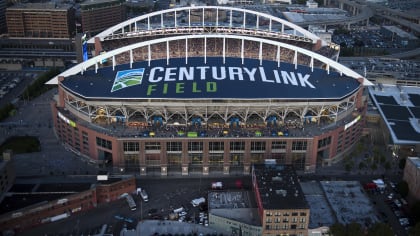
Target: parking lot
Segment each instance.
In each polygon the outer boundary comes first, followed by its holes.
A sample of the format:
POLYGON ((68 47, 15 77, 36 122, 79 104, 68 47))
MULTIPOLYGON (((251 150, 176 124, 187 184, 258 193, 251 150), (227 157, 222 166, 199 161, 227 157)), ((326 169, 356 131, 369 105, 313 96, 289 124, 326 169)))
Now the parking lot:
POLYGON ((29 71, 0 71, 0 106, 2 106, 16 98, 17 98, 27 85, 34 81, 38 76, 39 72, 29 71))
MULTIPOLYGON (((149 219, 170 219, 175 209, 183 208, 180 212, 185 212, 182 222, 186 222, 204 227, 207 219, 206 209, 192 206, 191 201, 196 198, 203 197, 207 198, 207 194, 211 189, 211 183, 217 181, 222 181, 225 189, 238 190, 237 180, 241 180, 242 183, 241 190, 251 190, 251 180, 250 176, 232 177, 220 177, 203 178, 182 177, 178 178, 155 178, 141 179, 137 181, 137 186, 143 188, 147 191, 149 198, 149 202, 144 202, 139 195, 134 194, 133 197, 137 205, 137 210, 133 211, 129 209, 127 202, 123 199, 100 206, 90 211, 78 213, 60 221, 39 226, 25 232, 19 235, 65 235, 74 234, 79 235, 92 233, 100 231, 103 225, 107 225, 107 232, 111 232, 118 236, 123 228, 132 229, 136 226, 138 221, 149 219)), ((251 207, 256 207, 256 203, 251 200, 251 207)), ((171 218, 177 222, 180 218, 171 218)))

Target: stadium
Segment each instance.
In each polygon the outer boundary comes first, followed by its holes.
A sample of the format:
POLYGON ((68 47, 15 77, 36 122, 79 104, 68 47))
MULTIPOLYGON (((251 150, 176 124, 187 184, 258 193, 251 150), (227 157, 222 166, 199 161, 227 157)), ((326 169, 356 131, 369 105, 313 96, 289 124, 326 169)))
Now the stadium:
POLYGON ((239 8, 212 6, 195 6, 158 11, 131 19, 114 26, 91 38, 88 42, 95 46, 95 56, 63 72, 48 83, 58 85, 58 92, 52 104, 54 126, 57 137, 72 151, 104 167, 120 172, 136 172, 142 175, 203 174, 249 174, 253 163, 275 162, 281 164, 291 164, 300 172, 314 172, 318 166, 328 165, 341 158, 361 138, 366 107, 364 87, 371 84, 362 76, 338 63, 339 46, 323 41, 315 35, 302 28, 284 20, 267 14, 239 8))

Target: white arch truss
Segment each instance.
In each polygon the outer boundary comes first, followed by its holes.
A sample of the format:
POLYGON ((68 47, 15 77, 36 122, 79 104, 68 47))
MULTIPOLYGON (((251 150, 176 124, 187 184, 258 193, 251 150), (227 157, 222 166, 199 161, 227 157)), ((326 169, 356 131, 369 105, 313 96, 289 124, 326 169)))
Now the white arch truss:
POLYGON ((266 31, 274 33, 276 32, 272 24, 280 24, 280 32, 285 35, 285 29, 289 28, 293 30, 292 35, 296 37, 302 37, 316 43, 320 38, 316 35, 301 27, 286 20, 264 13, 246 9, 222 6, 192 6, 190 7, 183 7, 164 10, 154 12, 133 18, 111 27, 91 38, 87 43, 94 43, 94 38, 97 37, 102 41, 107 38, 114 38, 113 35, 121 36, 130 33, 142 31, 138 25, 146 25, 145 30, 149 31, 153 30, 166 28, 164 21, 164 15, 167 14, 173 16, 173 21, 172 28, 193 27, 201 27, 203 28, 207 26, 216 27, 226 27, 233 28, 235 24, 233 21, 233 12, 239 12, 239 17, 241 17, 241 22, 235 27, 244 29, 251 28, 257 30, 266 31), (205 19, 206 11, 212 10, 216 13, 215 21, 211 22, 206 22, 205 19), (183 24, 177 21, 177 17, 179 12, 188 12, 187 16, 184 17, 188 20, 183 24), (224 24, 218 20, 223 11, 229 13, 229 22, 224 24), (253 26, 247 23, 246 14, 251 14, 256 16, 255 26, 253 26), (268 26, 263 29, 260 25, 261 19, 268 19, 268 26), (199 18, 200 20, 198 24, 192 22, 192 17, 197 17, 196 13, 200 13, 199 18), (160 22, 154 23, 150 19, 154 17, 160 17, 160 22))
MULTIPOLYGON (((46 83, 49 84, 58 84, 58 76, 66 77, 80 73, 83 74, 88 69, 92 67, 97 71, 102 61, 108 60, 112 61, 113 71, 117 65, 115 58, 118 55, 124 53, 129 53, 130 60, 129 61, 131 67, 134 62, 132 50, 143 47, 149 48, 148 53, 148 60, 150 65, 151 55, 150 46, 155 44, 164 43, 168 46, 168 42, 175 41, 186 41, 186 45, 189 39, 205 39, 214 38, 233 39, 257 42, 260 44, 259 51, 259 59, 261 65, 263 60, 261 56, 263 48, 262 44, 275 45, 280 53, 282 47, 294 51, 294 63, 296 68, 298 64, 297 57, 297 53, 302 54, 310 57, 310 62, 308 66, 313 69, 314 65, 313 61, 316 59, 326 65, 327 72, 329 73, 331 68, 334 69, 342 75, 346 75, 355 79, 363 78, 364 80, 363 85, 373 85, 372 83, 358 73, 339 63, 326 57, 306 49, 280 42, 271 40, 246 36, 232 35, 221 35, 206 34, 202 35, 187 35, 156 39, 148 41, 136 43, 116 49, 94 57, 75 66, 61 73, 46 83)), ((166 58, 170 58, 170 52, 168 48, 166 51, 166 58)), ((222 58, 226 58, 226 52, 223 50, 222 58)), ((280 68, 280 57, 277 58, 278 65, 280 68)), ((188 54, 185 58, 186 64, 188 64, 188 54)), ((239 54, 243 57, 243 51, 239 54)), ((226 48, 224 44, 222 48, 226 48)), ((241 47, 241 51, 245 50, 241 47)), ((204 48, 205 52, 208 49, 204 48)))

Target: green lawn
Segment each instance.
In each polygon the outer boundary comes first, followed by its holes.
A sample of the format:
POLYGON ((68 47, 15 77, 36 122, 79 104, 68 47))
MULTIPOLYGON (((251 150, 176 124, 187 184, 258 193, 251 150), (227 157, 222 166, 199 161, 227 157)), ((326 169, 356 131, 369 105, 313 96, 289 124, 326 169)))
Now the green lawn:
POLYGON ((31 136, 15 136, 8 138, 5 142, 0 145, 0 154, 2 154, 5 150, 9 149, 13 150, 13 153, 17 154, 24 153, 39 152, 40 150, 40 143, 37 137, 31 136))

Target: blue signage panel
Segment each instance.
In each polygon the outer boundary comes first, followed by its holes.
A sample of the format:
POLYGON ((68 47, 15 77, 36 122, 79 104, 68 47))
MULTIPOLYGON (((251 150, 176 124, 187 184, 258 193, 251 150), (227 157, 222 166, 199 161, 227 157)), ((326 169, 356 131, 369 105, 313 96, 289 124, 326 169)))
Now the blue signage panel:
POLYGON ((145 62, 134 63, 132 68, 127 65, 118 65, 114 71, 109 67, 99 69, 97 74, 92 70, 86 72, 82 75, 75 75, 65 79, 62 85, 67 89, 86 98, 105 99, 169 99, 274 99, 338 99, 349 95, 356 91, 361 85, 357 80, 331 71, 329 75, 325 70, 315 69, 304 66, 299 66, 295 69, 294 64, 281 63, 279 68, 276 61, 264 61, 260 64, 260 60, 252 59, 245 59, 243 65, 241 59, 235 58, 227 58, 223 64, 223 58, 207 58, 206 63, 202 57, 198 58, 188 58, 188 64, 185 63, 185 58, 170 59, 169 63, 165 60, 157 60, 151 61, 150 66, 145 62))

